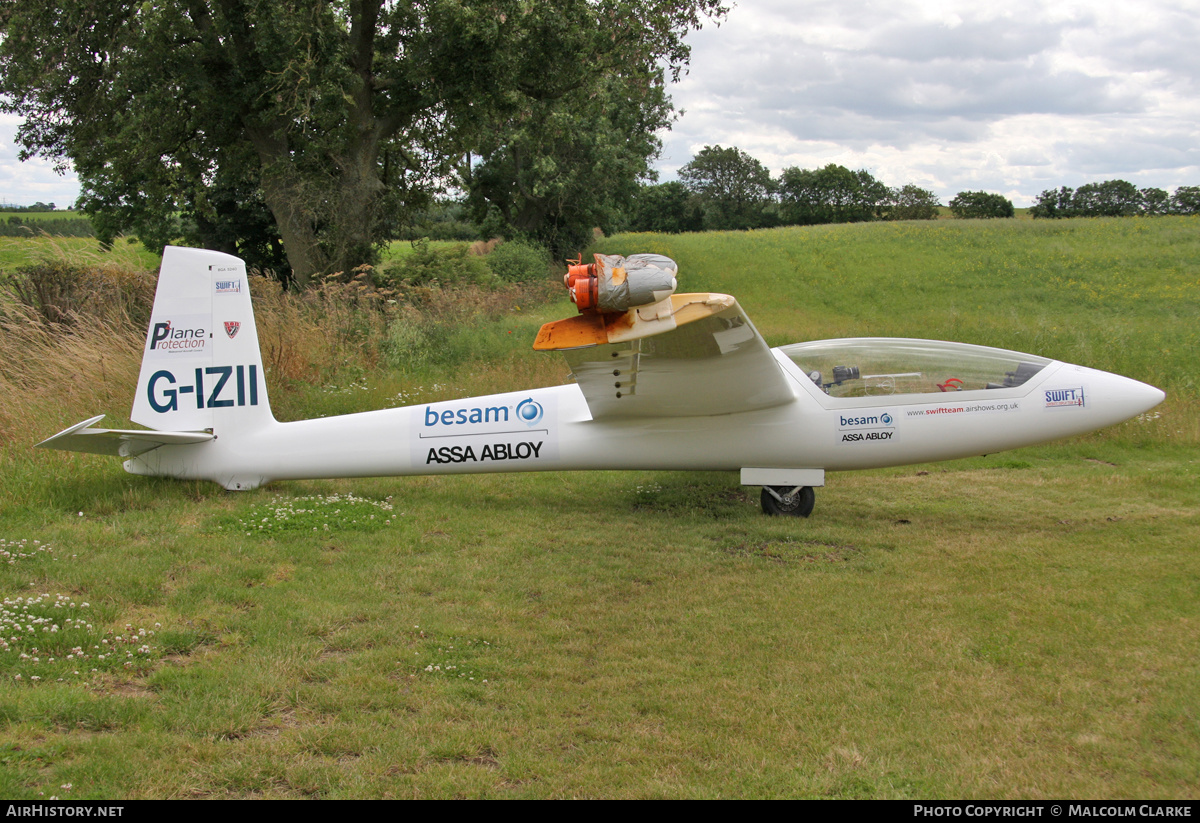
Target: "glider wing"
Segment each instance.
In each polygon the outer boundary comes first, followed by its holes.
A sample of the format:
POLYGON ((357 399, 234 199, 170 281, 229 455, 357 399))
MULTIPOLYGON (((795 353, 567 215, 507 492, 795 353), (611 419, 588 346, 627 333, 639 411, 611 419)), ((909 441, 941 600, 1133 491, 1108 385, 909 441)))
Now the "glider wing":
POLYGON ((582 315, 544 326, 534 348, 562 350, 584 395, 593 419, 624 417, 679 417, 719 415, 761 409, 792 402, 795 394, 766 343, 734 298, 726 294, 678 294, 652 306, 632 309, 620 315, 582 315))

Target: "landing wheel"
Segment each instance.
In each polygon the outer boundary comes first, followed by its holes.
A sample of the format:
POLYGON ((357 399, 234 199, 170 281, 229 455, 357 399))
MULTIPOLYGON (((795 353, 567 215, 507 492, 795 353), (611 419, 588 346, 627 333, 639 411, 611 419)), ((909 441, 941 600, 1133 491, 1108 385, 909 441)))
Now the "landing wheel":
POLYGON ((768 515, 785 515, 799 517, 809 517, 815 505, 815 493, 813 487, 763 486, 761 494, 761 506, 764 513, 768 515))

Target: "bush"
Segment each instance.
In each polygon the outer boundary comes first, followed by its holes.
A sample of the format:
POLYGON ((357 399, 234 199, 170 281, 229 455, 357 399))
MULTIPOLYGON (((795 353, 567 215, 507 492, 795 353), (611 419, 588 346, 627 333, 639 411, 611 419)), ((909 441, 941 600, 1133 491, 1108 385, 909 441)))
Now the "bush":
POLYGON ((1079 217, 1108 216, 1112 217, 1142 214, 1142 193, 1130 182, 1117 179, 1100 183, 1086 184, 1076 189, 1072 201, 1073 209, 1079 217))
POLYGON ((782 216, 785 223, 803 225, 858 222, 875 220, 889 195, 889 189, 866 170, 851 171, 846 167, 831 163, 821 169, 810 170, 794 167, 783 170, 778 186, 782 216))
POLYGON ((893 221, 900 220, 935 220, 939 214, 939 203, 935 193, 910 184, 890 189, 884 209, 884 219, 893 221))
POLYGON ((497 246, 484 258, 491 271, 505 282, 527 282, 547 278, 550 266, 550 256, 544 249, 521 241, 514 240, 501 243, 497 246))
POLYGON ((414 242, 414 251, 384 269, 376 278, 379 284, 395 287, 430 286, 435 285, 448 286, 471 285, 493 287, 500 282, 483 259, 470 253, 468 245, 462 244, 434 247, 425 239, 414 242))
POLYGON ((1059 189, 1044 190, 1039 196, 1036 203, 1030 210, 1030 215, 1034 218, 1055 219, 1076 216, 1073 212, 1072 201, 1074 194, 1074 189, 1064 186, 1059 189))
POLYGON ((999 194, 990 193, 985 191, 965 191, 957 194, 949 203, 949 208, 956 218, 964 219, 1012 218, 1016 211, 1011 201, 999 194))
POLYGON ((470 221, 465 204, 454 201, 433 202, 429 207, 414 215, 410 224, 399 228, 394 239, 414 241, 424 238, 439 241, 472 241, 480 237, 480 227, 470 221))
POLYGON ((703 209, 699 200, 678 181, 671 181, 660 185, 640 186, 634 197, 628 230, 638 232, 678 233, 703 230, 703 209))
POLYGON ((111 265, 86 265, 57 260, 48 260, 19 268, 7 281, 7 290, 22 304, 35 312, 45 321, 57 324, 75 325, 81 316, 94 317, 107 323, 128 318, 136 327, 148 324, 155 288, 155 279, 152 273, 138 272, 111 265))

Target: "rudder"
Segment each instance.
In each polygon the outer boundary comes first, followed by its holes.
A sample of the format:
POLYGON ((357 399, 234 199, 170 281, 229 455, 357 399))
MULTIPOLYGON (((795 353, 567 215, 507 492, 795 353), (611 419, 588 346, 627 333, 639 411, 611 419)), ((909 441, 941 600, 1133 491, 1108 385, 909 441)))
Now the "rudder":
POLYGON ((192 431, 211 430, 216 434, 272 422, 245 264, 239 258, 219 252, 168 246, 164 251, 131 418, 134 422, 161 431, 192 431))

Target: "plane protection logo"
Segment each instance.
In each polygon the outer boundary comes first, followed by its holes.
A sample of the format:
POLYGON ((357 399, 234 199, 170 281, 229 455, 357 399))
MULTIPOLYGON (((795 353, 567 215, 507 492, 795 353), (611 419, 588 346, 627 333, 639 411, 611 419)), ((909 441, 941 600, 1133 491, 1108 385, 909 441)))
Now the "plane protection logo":
POLYGON ((842 443, 877 443, 891 441, 896 435, 896 415, 894 410, 861 409, 857 410, 837 412, 838 428, 838 441, 842 443))
POLYGON ((212 320, 206 315, 192 315, 164 318, 156 318, 152 321, 147 341, 147 357, 159 359, 207 355, 209 351, 210 339, 209 325, 212 320))
POLYGON ((1085 389, 1081 386, 1070 388, 1044 390, 1045 408, 1085 407, 1085 389))

